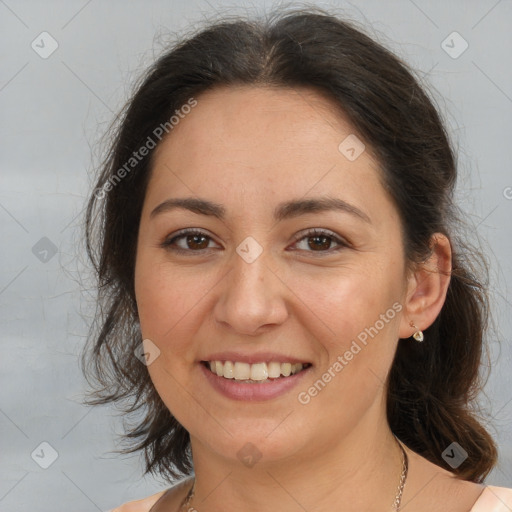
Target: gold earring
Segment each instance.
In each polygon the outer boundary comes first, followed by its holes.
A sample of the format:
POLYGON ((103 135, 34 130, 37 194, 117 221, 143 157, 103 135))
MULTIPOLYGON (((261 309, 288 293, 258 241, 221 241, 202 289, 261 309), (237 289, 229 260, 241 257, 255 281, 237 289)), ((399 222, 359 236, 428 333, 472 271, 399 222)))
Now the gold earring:
POLYGON ((422 331, 417 328, 411 320, 409 325, 414 328, 418 330, 412 335, 415 340, 419 342, 423 342, 424 338, 424 335, 422 331))

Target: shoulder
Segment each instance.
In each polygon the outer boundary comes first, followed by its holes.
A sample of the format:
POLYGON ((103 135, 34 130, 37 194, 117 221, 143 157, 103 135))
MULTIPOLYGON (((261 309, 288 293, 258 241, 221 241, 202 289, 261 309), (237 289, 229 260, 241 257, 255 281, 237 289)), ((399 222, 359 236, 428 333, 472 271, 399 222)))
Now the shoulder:
POLYGON ((447 510, 454 512, 512 512, 512 489, 476 483, 460 479, 452 473, 434 464, 411 450, 406 449, 411 462, 410 471, 411 480, 406 483, 403 499, 404 506, 414 502, 416 511, 447 510))
POLYGON ((460 479, 453 473, 438 466, 405 446, 409 459, 409 471, 402 499, 403 508, 412 505, 414 510, 418 512, 428 512, 432 510, 444 510, 454 512, 473 512, 472 508, 484 489, 484 485, 460 479))
POLYGON ((151 508, 166 491, 165 490, 158 493, 152 495, 143 499, 128 502, 119 506, 108 512, 148 512, 151 508))
POLYGON ((470 512, 507 512, 512 510, 512 488, 508 488, 493 486, 486 486, 470 512))
POLYGON ((180 502, 184 498, 193 479, 194 478, 186 478, 168 489, 162 491, 142 499, 128 502, 107 512, 150 512, 151 508, 165 495, 165 498, 158 504, 160 505, 165 500, 165 507, 172 507, 180 502))

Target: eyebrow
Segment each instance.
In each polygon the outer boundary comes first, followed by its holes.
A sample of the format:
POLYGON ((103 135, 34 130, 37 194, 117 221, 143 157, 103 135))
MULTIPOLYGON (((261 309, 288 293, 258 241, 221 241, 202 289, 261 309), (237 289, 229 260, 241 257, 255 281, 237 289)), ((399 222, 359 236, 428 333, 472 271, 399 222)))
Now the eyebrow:
MULTIPOLYGON (((370 224, 371 220, 367 214, 353 205, 339 198, 331 197, 324 197, 292 200, 279 204, 274 210, 273 216, 276 221, 280 221, 312 213, 317 213, 331 211, 341 211, 352 215, 370 224)), ((222 205, 203 199, 190 197, 188 198, 174 198, 166 200, 153 209, 149 218, 153 218, 157 215, 177 209, 185 209, 201 215, 212 216, 224 221, 226 214, 226 209, 222 205)))

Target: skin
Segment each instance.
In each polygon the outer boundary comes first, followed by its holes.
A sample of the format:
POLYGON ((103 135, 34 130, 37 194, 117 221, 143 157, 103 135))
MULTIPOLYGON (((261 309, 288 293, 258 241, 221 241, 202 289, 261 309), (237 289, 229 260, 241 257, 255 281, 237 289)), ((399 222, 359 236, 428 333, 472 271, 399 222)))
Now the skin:
MULTIPOLYGON (((450 241, 441 234, 435 234, 431 259, 409 271, 404 257, 399 214, 382 185, 379 166, 368 147, 355 161, 349 161, 337 148, 354 130, 329 100, 311 89, 278 89, 245 86, 215 89, 197 97, 198 104, 157 148, 141 218, 136 260, 135 287, 143 339, 150 339, 161 353, 148 368, 152 381, 165 404, 190 434, 197 484, 193 505, 198 511, 327 510, 366 511, 390 510, 397 491, 402 462, 401 453, 385 418, 385 382, 400 338, 409 338, 417 329, 426 329, 437 318, 445 299, 449 278, 436 270, 451 271, 450 241), (199 362, 212 353, 226 350, 273 351, 311 362, 313 367, 298 387, 271 401, 236 402, 217 393, 203 376, 199 362), (396 302, 402 307, 351 361, 306 406, 297 400, 298 392, 308 390, 365 329, 375 324, 396 302), (327 196, 340 198, 366 213, 370 223, 343 211, 315 212, 276 222, 271 215, 277 204, 288 200, 327 196), (179 208, 151 216, 151 212, 165 200, 180 197, 202 198, 223 205, 227 212, 224 220, 179 208), (187 244, 186 236, 174 242, 188 253, 180 254, 161 244, 183 228, 199 228, 208 238, 187 244), (235 250, 250 235, 264 249, 259 258, 248 264, 235 250), (242 464, 236 453, 249 442, 256 447, 262 458, 251 468, 242 464), (303 234, 307 228, 324 229, 348 243, 338 251, 335 237, 325 244, 303 234)), ((437 503, 442 510, 468 511, 484 487, 460 480, 408 449, 409 473, 401 504, 406 510, 429 511, 437 503)), ((120 510, 148 511, 160 493, 130 508, 120 510)), ((176 509, 190 485, 176 488, 172 497, 176 509)), ((412 338, 399 343, 417 343, 412 338)))

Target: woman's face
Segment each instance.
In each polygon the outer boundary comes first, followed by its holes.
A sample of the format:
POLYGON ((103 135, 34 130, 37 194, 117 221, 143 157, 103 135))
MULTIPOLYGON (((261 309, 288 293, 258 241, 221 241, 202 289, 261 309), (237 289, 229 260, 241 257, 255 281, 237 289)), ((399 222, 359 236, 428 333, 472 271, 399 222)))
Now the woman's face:
POLYGON ((220 458, 260 457, 269 462, 295 456, 328 452, 349 433, 363 435, 385 420, 385 382, 401 332, 408 330, 400 312, 407 290, 399 215, 379 180, 378 165, 331 103, 313 91, 247 87, 215 89, 197 97, 197 104, 158 146, 141 218, 136 261, 135 284, 141 328, 146 350, 159 355, 148 367, 154 386, 170 411, 190 433, 193 442, 220 458), (226 376, 213 374, 204 361, 220 361, 219 368, 226 376), (195 203, 174 208, 169 201, 194 199, 195 203), (287 378, 288 362, 292 371, 303 370, 287 378), (268 373, 282 377, 262 380, 268 373))

